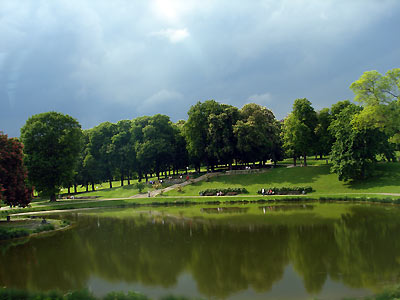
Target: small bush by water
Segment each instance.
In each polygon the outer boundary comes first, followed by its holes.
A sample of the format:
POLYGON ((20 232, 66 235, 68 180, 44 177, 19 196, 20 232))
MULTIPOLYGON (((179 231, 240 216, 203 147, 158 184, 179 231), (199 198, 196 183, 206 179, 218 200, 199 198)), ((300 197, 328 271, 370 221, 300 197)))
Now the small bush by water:
POLYGON ((29 231, 27 229, 19 228, 10 228, 0 227, 0 240, 3 240, 17 238, 27 236, 29 235, 29 231))
POLYGON ((46 231, 50 231, 55 229, 55 226, 53 224, 49 224, 49 223, 47 224, 43 224, 38 227, 32 232, 37 233, 38 233, 46 231))

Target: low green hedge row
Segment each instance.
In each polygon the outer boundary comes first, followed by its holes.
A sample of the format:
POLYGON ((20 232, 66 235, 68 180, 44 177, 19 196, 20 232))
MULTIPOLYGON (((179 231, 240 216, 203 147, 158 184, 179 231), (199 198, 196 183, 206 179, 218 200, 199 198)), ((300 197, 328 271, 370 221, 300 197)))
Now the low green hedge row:
POLYGON ((199 194, 201 196, 214 196, 218 194, 216 193, 222 192, 223 195, 231 194, 232 195, 237 194, 241 194, 248 193, 247 189, 245 188, 226 188, 224 189, 208 189, 200 191, 199 194))
POLYGON ((29 231, 27 229, 19 228, 6 228, 0 227, 0 240, 4 240, 22 237, 27 236, 29 235, 29 231))
MULTIPOLYGON (((273 187, 265 188, 265 194, 268 194, 269 191, 272 191, 273 194, 277 195, 281 195, 300 194, 308 193, 312 192, 312 188, 311 186, 307 186, 303 187, 297 186, 299 187, 273 187)), ((262 189, 261 189, 257 191, 258 194, 262 194, 262 189)))

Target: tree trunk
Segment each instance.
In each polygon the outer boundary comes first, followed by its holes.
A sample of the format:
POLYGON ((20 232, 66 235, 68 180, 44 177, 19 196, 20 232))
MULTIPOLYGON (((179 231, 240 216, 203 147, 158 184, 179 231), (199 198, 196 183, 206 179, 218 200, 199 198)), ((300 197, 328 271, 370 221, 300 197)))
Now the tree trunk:
POLYGON ((307 164, 306 155, 304 155, 304 167, 307 167, 307 164))
POLYGON ((94 182, 90 183, 92 184, 92 191, 95 191, 95 186, 94 182))
POLYGON ((50 202, 56 202, 56 196, 54 193, 50 195, 50 202))
POLYGON ((74 193, 77 194, 77 184, 74 184, 74 193))
POLYGON ((128 171, 127 180, 127 184, 130 185, 130 174, 128 171))
POLYGON ((121 173, 121 186, 124 186, 124 176, 122 172, 121 173))
POLYGON ((109 186, 111 190, 112 187, 112 178, 109 178, 109 186))
POLYGON ((68 186, 68 194, 70 194, 70 186, 68 186))
POLYGON ((87 181, 86 183, 86 192, 90 191, 89 190, 89 186, 87 181))
POLYGON ((295 167, 297 163, 297 158, 295 155, 293 158, 293 163, 295 167))

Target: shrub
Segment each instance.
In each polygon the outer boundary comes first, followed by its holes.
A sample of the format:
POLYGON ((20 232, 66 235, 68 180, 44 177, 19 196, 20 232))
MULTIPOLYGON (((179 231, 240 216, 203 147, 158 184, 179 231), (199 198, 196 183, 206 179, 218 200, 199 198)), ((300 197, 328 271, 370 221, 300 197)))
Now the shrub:
POLYGON ((247 188, 226 188, 224 189, 208 189, 200 191, 199 194, 201 196, 212 196, 217 195, 218 192, 222 192, 223 195, 228 195, 226 194, 233 195, 247 193, 249 192, 245 189, 247 188))
POLYGON ((139 193, 141 193, 145 187, 145 184, 141 182, 137 182, 135 185, 135 188, 138 189, 139 193))
MULTIPOLYGON (((278 195, 284 195, 309 193, 312 192, 312 187, 308 186, 304 187, 298 187, 294 186, 296 187, 273 187, 265 188, 265 193, 268 193, 268 191, 272 190, 273 194, 278 195)), ((262 194, 262 189, 261 189, 257 191, 258 194, 262 194)))
POLYGON ((53 224, 43 224, 36 228, 33 232, 35 233, 39 233, 41 232, 54 230, 55 228, 53 224))
POLYGON ((27 229, 19 228, 8 228, 0 227, 0 240, 3 240, 17 238, 27 236, 29 235, 29 231, 27 229))
POLYGON ((141 294, 133 292, 129 292, 126 294, 122 292, 111 292, 104 297, 103 300, 149 300, 149 298, 141 294))

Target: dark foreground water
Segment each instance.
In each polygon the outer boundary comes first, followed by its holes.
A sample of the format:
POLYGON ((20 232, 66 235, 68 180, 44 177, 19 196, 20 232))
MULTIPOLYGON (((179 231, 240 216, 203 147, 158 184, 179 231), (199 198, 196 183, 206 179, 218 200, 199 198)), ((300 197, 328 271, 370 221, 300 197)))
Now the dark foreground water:
POLYGON ((400 283, 400 210, 396 207, 341 204, 322 204, 315 203, 277 206, 259 205, 220 207, 205 206, 141 209, 107 210, 56 216, 76 220, 76 226, 68 230, 19 242, 0 244, 0 286, 37 290, 59 290, 63 291, 87 288, 100 297, 111 291, 137 291, 156 298, 170 294, 209 299, 309 299, 313 297, 320 299, 334 299, 369 295, 381 291, 384 286, 400 283))

